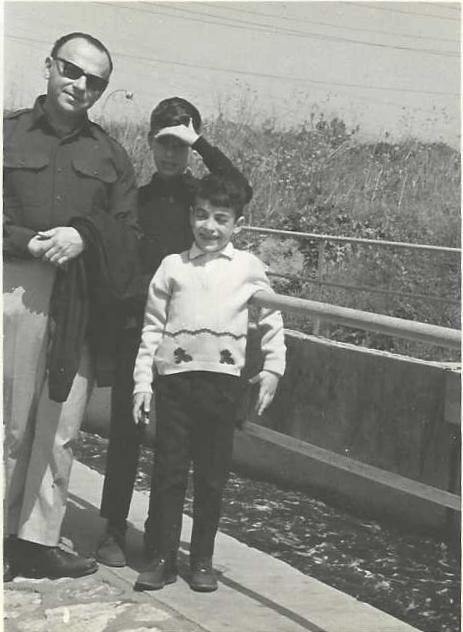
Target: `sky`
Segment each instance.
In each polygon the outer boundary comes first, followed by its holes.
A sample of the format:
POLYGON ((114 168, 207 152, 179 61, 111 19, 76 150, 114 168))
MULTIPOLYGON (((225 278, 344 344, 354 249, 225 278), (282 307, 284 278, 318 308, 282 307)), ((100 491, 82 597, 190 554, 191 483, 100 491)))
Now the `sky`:
POLYGON ((428 141, 443 141, 455 147, 460 147, 460 7, 458 3, 298 1, 280 2, 172 1, 150 2, 88 2, 84 1, 26 2, 16 0, 4 3, 4 75, 3 94, 5 107, 30 107, 36 95, 45 91, 43 64, 54 40, 70 31, 85 31, 101 39, 112 52, 115 68, 109 87, 92 110, 94 114, 121 120, 136 119, 148 120, 150 111, 159 100, 176 95, 192 100, 206 118, 218 115, 260 121, 270 117, 280 126, 297 126, 312 115, 342 118, 350 129, 359 125, 361 138, 397 140, 411 136, 428 141))

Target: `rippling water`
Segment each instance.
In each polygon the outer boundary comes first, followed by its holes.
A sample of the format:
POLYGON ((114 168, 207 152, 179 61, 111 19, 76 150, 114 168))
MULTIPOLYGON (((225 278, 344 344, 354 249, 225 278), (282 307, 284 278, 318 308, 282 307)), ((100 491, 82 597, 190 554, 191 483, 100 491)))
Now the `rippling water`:
MULTIPOLYGON (((235 538, 285 561, 301 571, 378 608, 426 632, 460 632, 460 577, 459 552, 457 547, 422 536, 393 530, 373 521, 367 521, 313 498, 305 492, 284 489, 270 483, 244 478, 233 472, 225 492, 221 530, 235 538)), ((107 441, 94 434, 81 433, 81 440, 76 452, 78 460, 104 474, 107 441)), ((151 450, 142 448, 136 487, 140 490, 148 490, 153 456, 151 450)), ((185 512, 191 516, 192 504, 191 487, 188 488, 185 512)))

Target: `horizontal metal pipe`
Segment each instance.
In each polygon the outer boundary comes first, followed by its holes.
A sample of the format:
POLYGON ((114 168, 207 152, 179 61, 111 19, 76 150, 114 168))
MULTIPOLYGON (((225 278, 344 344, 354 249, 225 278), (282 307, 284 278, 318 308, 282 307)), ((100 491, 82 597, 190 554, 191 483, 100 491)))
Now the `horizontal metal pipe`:
POLYGON ((405 249, 447 253, 457 254, 461 254, 462 250, 459 248, 422 244, 362 238, 358 238, 301 232, 275 229, 245 225, 241 229, 252 232, 277 235, 287 237, 302 238, 314 240, 321 240, 337 242, 356 243, 367 245, 372 245, 382 247, 392 247, 405 249))
MULTIPOLYGON (((317 278, 304 278, 304 283, 307 283, 320 286, 332 287, 360 292, 373 293, 388 296, 396 296, 402 298, 407 298, 421 300, 429 300, 443 304, 460 305, 460 301, 445 298, 440 296, 432 295, 415 294, 393 290, 386 290, 369 286, 362 286, 338 283, 315 279, 317 278)), ((300 276, 283 274, 270 271, 266 274, 271 277, 282 278, 289 280, 301 280, 300 276)))
POLYGON ((353 328, 371 331, 414 341, 418 341, 443 347, 461 349, 461 331, 440 326, 403 319, 314 301, 270 293, 263 290, 256 293, 252 299, 254 305, 273 308, 294 313, 298 313, 314 317, 322 318, 327 321, 353 328))

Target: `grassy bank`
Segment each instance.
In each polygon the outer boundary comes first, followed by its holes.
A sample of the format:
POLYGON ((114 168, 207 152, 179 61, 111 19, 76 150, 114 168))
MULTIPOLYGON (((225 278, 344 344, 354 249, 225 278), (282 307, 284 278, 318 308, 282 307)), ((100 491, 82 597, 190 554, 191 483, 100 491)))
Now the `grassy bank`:
MULTIPOLYGON (((204 133, 211 142, 220 146, 248 176, 254 188, 254 197, 246 212, 249 224, 300 231, 460 247, 460 186, 461 170, 459 153, 443 143, 428 144, 410 138, 391 145, 387 140, 370 145, 360 142, 357 130, 348 130, 341 119, 326 120, 318 114, 297 129, 279 130, 273 122, 251 123, 228 120, 221 116, 205 122, 204 133)), ((310 281, 317 274, 318 244, 314 242, 265 238, 243 233, 240 243, 256 250, 275 272, 296 276, 295 280, 275 280, 275 287, 282 292, 357 308, 455 328, 459 328, 460 264, 456 255, 427 254, 360 246, 328 244, 325 251, 324 280, 334 283, 364 286, 413 294, 440 296, 456 303, 444 303, 428 298, 393 297, 379 294, 319 286, 310 281)), ((122 125, 104 121, 103 125, 126 147, 133 161, 140 184, 149 178, 153 168, 146 140, 146 129, 138 125, 122 125)), ((399 352, 409 352, 435 359, 456 359, 454 355, 362 332, 331 327, 330 336, 399 352)), ((290 326, 310 331, 312 324, 289 317, 290 326)), ((191 165, 194 172, 203 173, 200 159, 194 158, 191 165)))

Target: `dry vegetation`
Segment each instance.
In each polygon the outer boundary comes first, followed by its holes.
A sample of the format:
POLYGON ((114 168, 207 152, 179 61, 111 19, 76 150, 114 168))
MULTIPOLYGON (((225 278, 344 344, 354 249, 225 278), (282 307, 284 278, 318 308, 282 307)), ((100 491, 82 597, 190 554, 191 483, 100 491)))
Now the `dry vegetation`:
MULTIPOLYGON (((442 143, 424 143, 411 138, 395 144, 386 141, 367 145, 358 139, 358 129, 350 130, 338 117, 328 121, 321 115, 313 115, 305 124, 291 130, 281 130, 271 121, 257 123, 242 115, 235 122, 221 115, 205 124, 204 133, 211 142, 220 146, 248 176, 254 187, 254 197, 249 207, 247 219, 250 224, 308 232, 460 247, 460 157, 457 151, 442 143)), ((283 240, 242 233, 241 244, 252 248, 268 261, 275 272, 295 276, 293 280, 275 279, 275 287, 282 292, 352 307, 450 327, 459 328, 460 264, 458 256, 329 243, 325 252, 324 280, 334 283, 398 290, 404 293, 439 296, 454 302, 444 303, 428 298, 398 297, 322 286, 312 283, 317 271, 318 243, 314 241, 283 240)), ((139 125, 119 125, 106 121, 103 125, 123 143, 132 158, 140 184, 149 178, 153 168, 146 141, 146 129, 139 125)), ((384 337, 332 326, 328 333, 335 338, 399 352, 407 352, 435 359, 457 359, 448 352, 406 343, 384 337)), ((296 318, 286 318, 290 326, 310 331, 311 324, 296 318)), ((194 172, 202 173, 201 161, 194 159, 192 166, 194 172)))

